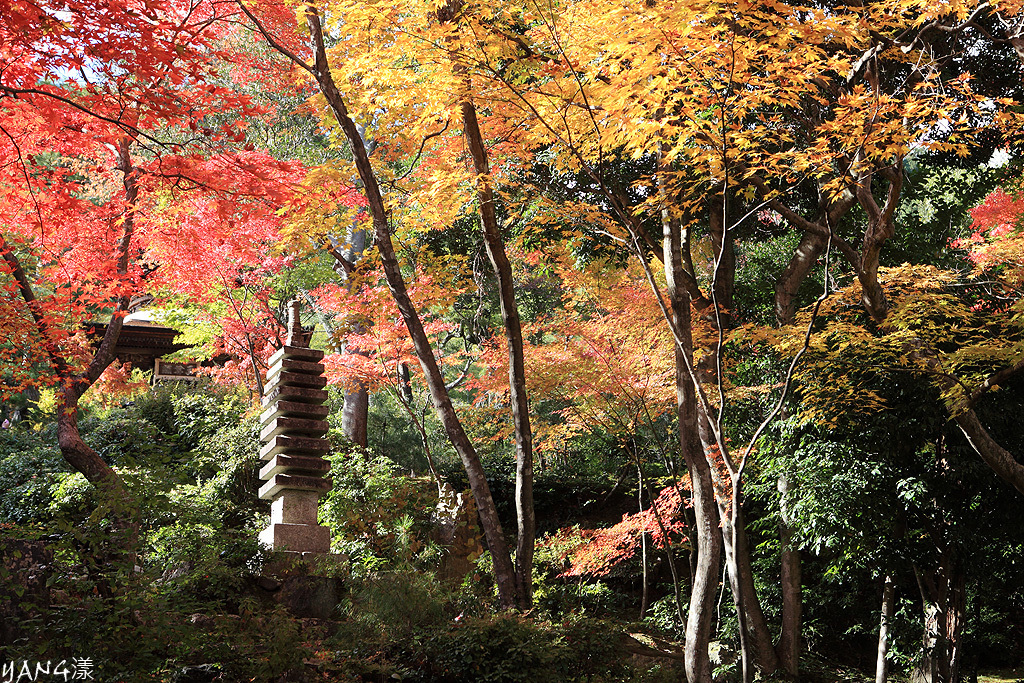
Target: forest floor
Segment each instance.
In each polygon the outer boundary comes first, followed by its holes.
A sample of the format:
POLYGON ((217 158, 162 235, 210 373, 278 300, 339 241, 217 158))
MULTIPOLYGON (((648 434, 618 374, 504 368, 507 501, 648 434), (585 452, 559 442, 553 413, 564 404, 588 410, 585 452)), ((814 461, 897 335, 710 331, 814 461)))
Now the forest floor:
POLYGON ((1016 683, 1024 679, 1024 667, 1017 669, 1010 669, 994 670, 983 672, 979 672, 978 679, 978 683, 1016 683))
MULTIPOLYGON (((801 667, 801 679, 811 683, 872 683, 874 679, 874 672, 864 672, 851 668, 818 663, 809 665, 805 664, 801 667)), ((1016 669, 986 669, 978 673, 977 683, 1024 683, 1024 666, 1016 669)), ((906 677, 898 676, 890 676, 890 681, 906 681, 906 677)))

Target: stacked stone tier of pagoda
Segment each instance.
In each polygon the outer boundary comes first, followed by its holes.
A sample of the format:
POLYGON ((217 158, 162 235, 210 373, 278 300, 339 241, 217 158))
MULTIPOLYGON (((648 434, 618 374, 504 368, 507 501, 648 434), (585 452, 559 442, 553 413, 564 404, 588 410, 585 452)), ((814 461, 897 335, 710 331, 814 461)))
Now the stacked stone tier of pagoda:
POLYGON ((322 553, 328 552, 330 547, 330 533, 328 528, 317 524, 318 499, 331 489, 332 481, 324 476, 330 471, 330 464, 324 457, 330 448, 325 437, 328 430, 324 367, 321 362, 324 352, 297 345, 286 345, 271 356, 263 402, 260 455, 263 462, 259 478, 265 481, 259 491, 259 498, 271 500, 271 525, 260 534, 260 541, 276 550, 322 553))

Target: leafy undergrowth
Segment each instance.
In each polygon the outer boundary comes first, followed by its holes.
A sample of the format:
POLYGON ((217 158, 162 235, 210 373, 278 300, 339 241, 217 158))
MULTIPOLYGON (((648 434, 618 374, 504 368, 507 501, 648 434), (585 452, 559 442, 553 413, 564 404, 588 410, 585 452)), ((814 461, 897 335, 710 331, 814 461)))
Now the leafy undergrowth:
MULTIPOLYGON (((801 682, 806 683, 869 683, 875 680, 873 672, 869 675, 852 667, 834 664, 823 659, 812 655, 801 658, 801 682)), ((899 677, 890 676, 890 680, 894 682, 899 681, 899 677)))

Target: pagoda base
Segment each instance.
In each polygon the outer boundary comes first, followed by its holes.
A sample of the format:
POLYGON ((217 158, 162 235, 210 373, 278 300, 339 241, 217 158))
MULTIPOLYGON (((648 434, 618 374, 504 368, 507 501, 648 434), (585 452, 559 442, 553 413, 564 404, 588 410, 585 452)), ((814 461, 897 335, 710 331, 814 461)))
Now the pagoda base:
POLYGON ((304 524, 274 523, 259 534, 259 541, 274 550, 283 550, 304 553, 326 553, 330 551, 331 538, 330 529, 324 526, 304 524))

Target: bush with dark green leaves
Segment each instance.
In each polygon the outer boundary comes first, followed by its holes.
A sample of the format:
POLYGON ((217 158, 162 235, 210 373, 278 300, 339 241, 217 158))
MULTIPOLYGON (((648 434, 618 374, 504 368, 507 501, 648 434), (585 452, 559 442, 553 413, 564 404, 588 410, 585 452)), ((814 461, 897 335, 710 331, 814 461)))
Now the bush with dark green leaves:
POLYGON ((627 681, 636 674, 627 663, 620 645, 621 632, 607 623, 589 619, 574 619, 561 623, 539 622, 520 615, 508 613, 494 616, 456 618, 449 625, 434 629, 408 641, 409 646, 402 654, 410 669, 409 679, 420 681, 478 681, 482 683, 557 683, 573 681, 627 681))
POLYGON ((434 525, 433 515, 438 499, 437 485, 428 478, 408 476, 392 461, 359 448, 353 448, 349 451, 330 454, 332 488, 320 505, 321 522, 330 526, 334 535, 334 551, 348 554, 355 572, 433 566, 440 559, 440 550, 430 537, 434 525))
POLYGON ((47 519, 50 502, 50 488, 56 476, 68 472, 68 467, 56 446, 46 441, 33 431, 21 429, 0 430, 0 523, 11 523, 24 524, 47 519))

